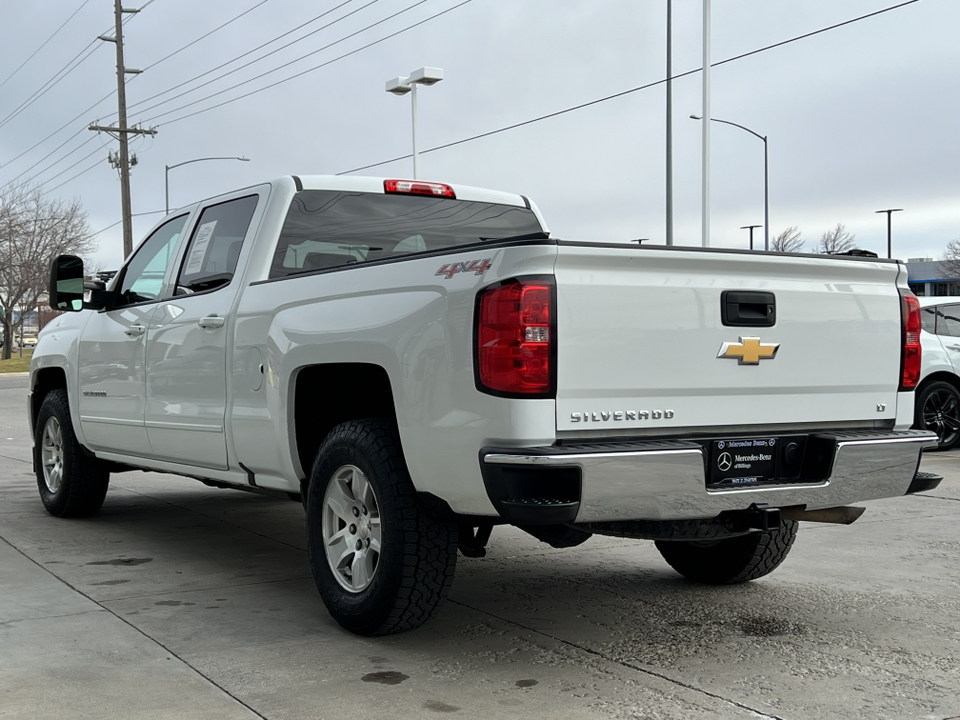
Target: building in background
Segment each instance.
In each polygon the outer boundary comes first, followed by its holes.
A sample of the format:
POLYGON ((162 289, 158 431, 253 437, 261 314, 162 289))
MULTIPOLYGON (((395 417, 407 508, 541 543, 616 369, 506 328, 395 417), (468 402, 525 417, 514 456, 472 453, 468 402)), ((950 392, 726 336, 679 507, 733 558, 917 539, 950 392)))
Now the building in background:
POLYGON ((931 258, 909 258, 907 262, 908 282, 910 289, 918 296, 960 296, 960 277, 950 277, 945 270, 945 263, 931 258))

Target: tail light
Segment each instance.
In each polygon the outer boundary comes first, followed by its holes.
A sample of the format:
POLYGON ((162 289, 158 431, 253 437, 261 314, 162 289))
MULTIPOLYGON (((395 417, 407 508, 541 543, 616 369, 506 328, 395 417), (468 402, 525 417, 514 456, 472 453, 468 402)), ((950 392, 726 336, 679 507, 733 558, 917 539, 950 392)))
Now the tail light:
POLYGON ((452 187, 446 184, 415 181, 399 180, 384 180, 384 192, 392 194, 413 194, 435 196, 456 199, 456 194, 452 187))
POLYGON ((921 354, 920 333, 922 324, 920 307, 917 297, 910 291, 901 290, 902 308, 902 357, 901 366, 902 370, 900 386, 900 390, 913 390, 919 382, 921 370, 921 354))
POLYGON ((555 393, 556 349, 554 286, 551 280, 538 278, 516 280, 485 290, 478 296, 476 318, 476 350, 475 357, 478 388, 482 391, 508 397, 553 397, 555 393))

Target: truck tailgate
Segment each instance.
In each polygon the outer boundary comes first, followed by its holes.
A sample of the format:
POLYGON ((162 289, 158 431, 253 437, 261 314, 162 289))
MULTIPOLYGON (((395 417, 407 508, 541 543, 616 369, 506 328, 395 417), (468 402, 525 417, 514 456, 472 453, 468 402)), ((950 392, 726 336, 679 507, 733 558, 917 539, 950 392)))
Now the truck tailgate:
POLYGON ((604 431, 607 435, 635 429, 772 427, 831 422, 862 424, 895 418, 901 359, 901 304, 897 285, 899 266, 893 262, 732 252, 601 246, 560 242, 555 274, 557 285, 557 430, 562 431, 604 431), (721 314, 723 291, 756 291, 774 294, 776 321, 771 327, 724 326, 721 314))

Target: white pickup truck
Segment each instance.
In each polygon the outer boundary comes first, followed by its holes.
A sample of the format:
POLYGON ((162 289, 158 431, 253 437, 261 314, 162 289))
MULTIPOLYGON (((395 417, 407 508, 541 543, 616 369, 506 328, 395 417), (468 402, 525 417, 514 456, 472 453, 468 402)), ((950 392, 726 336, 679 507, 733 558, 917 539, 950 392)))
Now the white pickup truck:
POLYGON ((870 257, 832 257, 564 241, 551 238, 537 208, 524 196, 445 184, 368 178, 288 176, 176 210, 155 227, 108 285, 84 281, 81 260, 63 255, 51 267, 50 305, 65 312, 44 328, 32 361, 29 409, 40 495, 47 510, 57 516, 93 515, 103 502, 111 473, 137 468, 191 476, 211 485, 286 495, 305 504, 310 561, 319 591, 335 620, 356 634, 384 634, 417 627, 436 611, 452 583, 458 552, 481 557, 493 525, 511 523, 556 547, 574 547, 595 533, 654 540, 667 562, 686 578, 707 583, 738 583, 766 575, 784 560, 801 520, 850 523, 863 511, 850 503, 931 489, 940 479, 918 471, 922 449, 937 445, 933 433, 910 430, 920 361, 920 314, 902 263, 870 257))

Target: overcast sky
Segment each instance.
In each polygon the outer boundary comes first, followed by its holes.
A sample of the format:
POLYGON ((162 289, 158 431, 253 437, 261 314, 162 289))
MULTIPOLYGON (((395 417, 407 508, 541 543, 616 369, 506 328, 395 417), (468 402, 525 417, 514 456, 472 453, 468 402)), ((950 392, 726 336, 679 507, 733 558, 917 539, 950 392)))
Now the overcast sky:
MULTIPOLYGON (((224 0, 151 0, 124 27, 126 66, 145 70, 127 81, 129 121, 157 127, 157 135, 132 142, 139 163, 132 171, 133 213, 150 213, 164 208, 164 166, 206 156, 248 156, 251 162, 200 162, 169 171, 172 207, 287 174, 334 174, 410 153, 410 98, 385 93, 384 82, 425 65, 443 68, 446 80, 419 93, 421 151, 495 130, 665 79, 666 0, 224 0), (183 117, 312 69, 299 77, 192 117, 183 117), (171 57, 163 59, 244 12, 243 16, 171 57)), ((837 223, 845 223, 860 247, 886 254, 886 223, 878 208, 905 208, 894 216, 894 257, 940 256, 947 242, 960 236, 960 146, 958 139, 960 1, 920 0, 885 13, 713 68, 712 116, 744 125, 769 138, 771 235, 797 225, 810 246, 837 223)), ((660 84, 575 111, 421 156, 421 178, 521 192, 535 199, 555 236, 600 241, 665 240, 665 88, 660 84)), ((113 0, 1 0, 0 22, 0 185, 29 176, 54 196, 81 200, 94 232, 120 221, 119 179, 106 156, 118 143, 85 127, 117 122, 115 46, 94 39, 113 25, 113 0), (49 80, 84 57, 71 71, 22 108, 49 80)), ((894 0, 713 0, 712 25, 714 63, 898 4, 894 0)), ((711 244, 720 247, 747 247, 746 225, 763 223, 763 143, 741 129, 712 123, 711 244)), ((701 127, 687 116, 701 111, 701 73, 674 80, 675 237, 678 245, 700 245, 701 127)), ((674 76, 701 67, 702 0, 674 0, 674 76)), ((99 233, 96 261, 110 269, 122 261, 120 224, 99 233)), ((362 172, 377 176, 412 177, 412 162, 408 158, 362 172)), ((162 217, 162 213, 135 217, 134 244, 162 217)))

